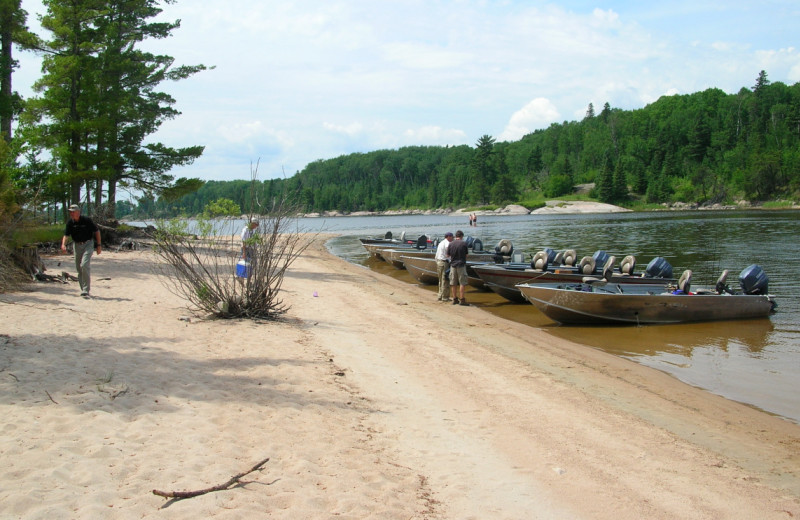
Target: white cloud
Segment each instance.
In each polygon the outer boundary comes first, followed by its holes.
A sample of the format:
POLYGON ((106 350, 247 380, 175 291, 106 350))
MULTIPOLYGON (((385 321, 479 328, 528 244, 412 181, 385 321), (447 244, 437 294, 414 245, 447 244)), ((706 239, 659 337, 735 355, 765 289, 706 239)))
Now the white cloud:
POLYGON ((239 143, 249 141, 252 137, 263 133, 264 129, 263 124, 259 121, 244 123, 238 123, 231 125, 224 125, 219 128, 219 133, 226 141, 233 143, 239 143))
POLYGON ((425 126, 415 129, 408 129, 403 133, 407 144, 446 145, 456 145, 467 144, 468 138, 464 131, 456 129, 445 129, 438 126, 425 126))
MULTIPOLYGON (((663 8, 646 3, 611 0, 599 8, 585 4, 537 3, 509 0, 501 2, 466 2, 462 0, 383 2, 356 0, 203 0, 201 9, 188 0, 163 5, 162 20, 183 20, 173 37, 147 43, 152 50, 175 57, 177 65, 202 63, 218 67, 163 88, 175 97, 181 116, 165 123, 153 139, 172 146, 207 145, 204 157, 172 174, 210 179, 247 178, 250 162, 261 158, 262 179, 296 172, 310 162, 343 154, 410 145, 474 144, 484 133, 508 141, 562 120, 562 113, 581 120, 590 101, 598 112, 606 101, 614 108, 636 109, 667 93, 688 93, 714 86, 731 93, 754 83, 760 69, 767 70, 771 81, 800 82, 800 57, 795 47, 799 13, 769 2, 756 8, 745 3, 677 2, 663 8)), ((15 75, 15 88, 28 97, 41 63, 29 53, 17 53, 22 66, 15 75)), ((30 15, 43 12, 40 0, 24 0, 30 15)))
POLYGON ((343 134, 349 136, 354 136, 359 134, 363 132, 363 124, 356 122, 351 123, 347 125, 336 125, 328 122, 324 122, 323 126, 325 129, 335 133, 343 134))
POLYGON ((535 130, 546 127, 560 119, 560 115, 554 104, 549 100, 545 98, 536 98, 531 101, 522 108, 514 113, 503 131, 497 138, 498 141, 514 141, 535 130))

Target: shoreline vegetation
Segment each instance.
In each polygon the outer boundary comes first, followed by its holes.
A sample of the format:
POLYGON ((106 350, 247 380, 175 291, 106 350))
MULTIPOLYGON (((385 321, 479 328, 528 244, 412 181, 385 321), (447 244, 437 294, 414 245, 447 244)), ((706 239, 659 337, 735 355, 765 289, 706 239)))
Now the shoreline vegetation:
MULTIPOLYGON (((320 235, 287 271, 282 292, 291 308, 282 320, 210 320, 186 310, 186 302, 166 289, 152 269, 161 261, 149 251, 105 251, 93 261, 93 300, 80 299, 74 283, 37 284, 33 290, 2 294, 0 349, 0 411, 6 419, 0 449, 6 456, 6 470, 0 477, 3 516, 47 519, 67 511, 74 518, 232 518, 416 518, 420 519, 501 518, 591 518, 596 520, 753 518, 780 519, 800 517, 800 425, 688 385, 664 373, 484 312, 479 308, 436 303, 434 293, 347 262, 326 250, 327 235, 320 235), (165 502, 151 490, 207 489, 269 457, 268 463, 234 487, 179 501, 165 502), (41 323, 59 323, 58 331, 43 331, 41 323)), ((70 258, 54 254, 43 259, 52 270, 70 258)))

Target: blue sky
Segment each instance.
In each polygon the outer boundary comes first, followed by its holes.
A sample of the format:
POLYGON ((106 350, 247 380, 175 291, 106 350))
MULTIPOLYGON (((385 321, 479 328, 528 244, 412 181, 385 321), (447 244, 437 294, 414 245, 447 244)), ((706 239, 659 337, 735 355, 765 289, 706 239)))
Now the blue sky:
MULTIPOLYGON (((217 67, 180 82, 163 85, 176 99, 181 116, 164 124, 153 139, 172 146, 206 145, 205 155, 190 166, 174 170, 172 174, 209 180, 250 179, 251 164, 260 161, 259 179, 289 177, 310 162, 346 154, 413 145, 473 145, 484 133, 507 142, 554 123, 583 118, 590 101, 599 112, 605 102, 622 109, 640 108, 664 95, 690 93, 716 86, 729 93, 754 84, 760 70, 766 70, 770 80, 793 84, 800 81, 800 4, 796 0, 751 2, 666 1, 654 6, 642 1, 573 2, 430 0, 421 1, 347 0, 182 0, 164 7, 164 20, 182 19, 172 38, 147 44, 157 52, 175 56, 177 64, 203 64, 217 67)), ((14 89, 28 97, 31 83, 38 77, 40 64, 34 56, 17 52, 23 67, 16 73, 14 89)), ((43 12, 39 0, 22 0, 36 29, 35 13, 43 12)))

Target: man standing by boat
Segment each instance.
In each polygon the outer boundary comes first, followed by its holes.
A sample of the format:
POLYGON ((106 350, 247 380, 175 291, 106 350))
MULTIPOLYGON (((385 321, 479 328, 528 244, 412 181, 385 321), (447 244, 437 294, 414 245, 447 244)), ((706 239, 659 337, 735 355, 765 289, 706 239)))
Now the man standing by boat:
POLYGON ((450 258, 450 278, 451 290, 454 296, 453 304, 468 305, 465 299, 465 289, 467 282, 466 264, 468 251, 467 243, 463 239, 463 231, 459 230, 455 233, 455 240, 450 243, 446 252, 450 258), (458 286, 458 296, 456 296, 456 290, 453 286, 458 286))
POLYGON ((447 252, 448 247, 455 237, 452 232, 446 232, 444 236, 444 240, 438 244, 435 256, 439 286, 438 289, 438 301, 450 301, 450 285, 446 274, 449 267, 449 258, 447 252))
POLYGON ((80 206, 74 204, 68 207, 68 218, 61 246, 62 251, 67 252, 66 246, 67 238, 71 237, 73 241, 74 257, 81 293, 84 298, 90 298, 90 263, 93 252, 101 253, 101 234, 93 220, 86 216, 82 216, 80 206))

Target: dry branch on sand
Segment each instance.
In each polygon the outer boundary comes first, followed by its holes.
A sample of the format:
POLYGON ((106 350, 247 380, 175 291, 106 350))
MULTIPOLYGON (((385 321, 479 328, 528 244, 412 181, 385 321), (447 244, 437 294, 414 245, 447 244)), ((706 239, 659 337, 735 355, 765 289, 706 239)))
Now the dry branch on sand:
POLYGON ((176 500, 190 498, 212 492, 225 490, 228 489, 235 484, 238 484, 241 478, 253 472, 261 469, 271 458, 265 458, 250 469, 246 471, 233 476, 229 480, 222 484, 204 489, 193 491, 174 491, 168 492, 157 490, 152 491, 155 495, 176 500))

